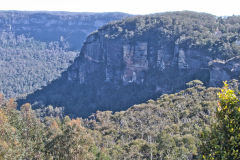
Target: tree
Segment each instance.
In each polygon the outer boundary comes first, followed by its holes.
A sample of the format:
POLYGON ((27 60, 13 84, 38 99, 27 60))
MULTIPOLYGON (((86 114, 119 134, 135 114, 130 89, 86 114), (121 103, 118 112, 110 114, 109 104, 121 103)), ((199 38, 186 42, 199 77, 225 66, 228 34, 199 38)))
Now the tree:
POLYGON ((203 86, 203 82, 199 80, 195 80, 191 81, 185 84, 190 88, 191 87, 199 86, 203 86))
POLYGON ((44 155, 44 145, 43 138, 45 135, 43 128, 43 125, 37 117, 32 109, 31 104, 27 103, 21 106, 22 126, 21 125, 22 129, 20 131, 21 137, 21 141, 22 145, 25 149, 24 155, 25 159, 43 159, 44 155))
POLYGON ((88 133, 86 129, 82 126, 81 125, 81 120, 79 119, 75 119, 77 120, 73 120, 69 121, 63 133, 57 136, 51 141, 47 144, 46 145, 46 151, 49 156, 58 159, 80 160, 86 160, 95 159, 95 155, 93 154, 92 150, 94 146, 94 142, 90 135, 88 133))
POLYGON ((0 95, 0 106, 3 105, 5 98, 4 100, 4 96, 1 92, 0 95))
POLYGON ((11 124, 12 120, 12 118, 19 119, 16 117, 8 111, 9 110, 5 108, 7 107, 3 105, 3 106, 0 107, 0 160, 6 160, 19 159, 23 159, 22 154, 22 153, 24 150, 21 145, 20 142, 20 137, 18 134, 18 130, 11 124))
POLYGON ((212 125, 211 129, 210 130, 206 130, 202 133, 201 137, 203 141, 201 147, 202 159, 240 159, 240 106, 239 99, 236 94, 233 90, 229 89, 227 82, 224 82, 224 86, 220 93, 218 95, 220 100, 219 101, 218 106, 216 110, 216 120, 212 125))

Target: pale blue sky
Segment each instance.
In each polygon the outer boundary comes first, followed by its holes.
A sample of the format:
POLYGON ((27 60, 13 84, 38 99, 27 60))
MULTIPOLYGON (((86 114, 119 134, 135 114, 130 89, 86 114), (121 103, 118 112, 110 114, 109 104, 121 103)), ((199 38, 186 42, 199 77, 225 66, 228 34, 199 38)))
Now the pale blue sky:
POLYGON ((218 16, 235 15, 240 15, 240 0, 1 0, 0 10, 38 10, 61 11, 88 12, 112 12, 116 11, 129 13, 132 14, 146 14, 159 12, 188 10, 201 12, 205 12, 213 14, 218 16))

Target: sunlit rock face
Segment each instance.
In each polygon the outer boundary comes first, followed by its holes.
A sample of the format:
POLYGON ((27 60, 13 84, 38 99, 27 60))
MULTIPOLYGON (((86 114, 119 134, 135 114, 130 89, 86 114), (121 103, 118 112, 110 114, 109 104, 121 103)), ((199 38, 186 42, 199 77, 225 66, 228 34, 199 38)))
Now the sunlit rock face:
MULTIPOLYGON (((97 36, 100 36, 95 34, 90 36, 84 45, 80 56, 70 68, 68 74, 68 78, 70 81, 77 80, 81 84, 85 83, 88 76, 96 72, 102 73, 103 81, 108 82, 127 84, 135 83, 139 84, 143 84, 145 80, 149 78, 147 72, 157 71, 159 75, 168 73, 168 71, 174 69, 175 74, 179 74, 194 75, 204 71, 204 75, 208 75, 204 81, 212 86, 217 86, 224 80, 228 80, 235 77, 240 69, 240 62, 238 57, 225 61, 223 60, 219 61, 215 60, 208 52, 200 49, 185 49, 181 48, 177 45, 175 45, 174 49, 164 44, 160 44, 159 46, 155 46, 151 45, 151 42, 141 41, 137 41, 133 44, 129 43, 120 39, 116 40, 109 40, 97 36)), ((194 78, 202 78, 200 77, 191 77, 194 78)))
POLYGON ((208 63, 214 59, 210 56, 208 52, 200 49, 185 49, 181 48, 177 45, 172 46, 165 43, 161 39, 157 42, 149 40, 147 41, 142 40, 142 41, 129 42, 120 38, 112 40, 106 39, 101 32, 96 32, 88 37, 82 49, 80 56, 75 61, 68 71, 68 81, 74 81, 80 84, 88 84, 92 82, 95 83, 93 80, 111 83, 117 85, 127 85, 131 84, 146 85, 151 85, 155 86, 156 90, 160 90, 161 86, 164 88, 173 88, 172 83, 183 86, 188 80, 194 79, 200 79, 209 84, 215 83, 210 77, 211 68, 208 63))

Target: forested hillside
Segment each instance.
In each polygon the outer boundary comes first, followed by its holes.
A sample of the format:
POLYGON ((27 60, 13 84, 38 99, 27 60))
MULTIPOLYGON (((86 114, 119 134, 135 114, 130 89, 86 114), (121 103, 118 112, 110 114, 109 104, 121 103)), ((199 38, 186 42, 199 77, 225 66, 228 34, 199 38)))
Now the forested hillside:
POLYGON ((69 66, 77 55, 79 53, 76 51, 67 51, 60 47, 58 42, 51 42, 49 43, 37 41, 32 38, 28 38, 23 35, 18 36, 11 32, 2 32, 0 35, 0 92, 4 93, 6 97, 14 97, 28 94, 48 84, 53 80, 61 76, 61 72, 65 71, 69 66))
MULTIPOLYGON (((89 160, 98 159, 104 160, 137 159, 167 159, 171 160, 180 159, 196 159, 201 158, 199 148, 201 144, 200 133, 209 129, 217 107, 217 93, 221 90, 218 88, 206 88, 201 81, 196 80, 187 83, 188 88, 175 94, 164 94, 155 101, 151 100, 145 103, 132 106, 128 110, 114 113, 110 111, 98 112, 87 119, 71 119, 67 116, 63 118, 60 116, 54 116, 54 110, 51 106, 47 112, 46 117, 40 116, 39 111, 32 110, 30 104, 25 104, 21 106, 21 110, 17 112, 15 102, 11 99, 6 101, 1 96, 0 121, 1 124, 0 129, 0 146, 0 157, 4 159, 22 159, 26 158, 33 159, 79 159, 89 160)), ((230 86, 236 88, 238 81, 231 81, 230 86)))

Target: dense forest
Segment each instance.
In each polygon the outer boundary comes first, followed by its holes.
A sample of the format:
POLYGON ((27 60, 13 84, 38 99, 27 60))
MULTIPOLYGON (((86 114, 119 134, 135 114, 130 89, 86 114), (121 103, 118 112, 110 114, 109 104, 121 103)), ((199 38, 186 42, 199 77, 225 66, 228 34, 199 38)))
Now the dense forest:
POLYGON ((23 35, 17 35, 11 32, 0 32, 0 37, 0 92, 4 93, 7 98, 11 97, 22 96, 30 93, 45 86, 53 80, 61 76, 61 73, 67 69, 79 52, 75 51, 66 51, 65 48, 67 48, 67 44, 60 44, 66 47, 61 47, 59 42, 51 42, 49 43, 37 41, 32 38, 28 38, 23 35))
MULTIPOLYGON (((218 132, 221 128, 217 127, 214 131, 216 121, 216 117, 220 119, 226 112, 222 112, 228 108, 234 111, 231 106, 236 108, 239 113, 239 103, 237 96, 238 92, 237 88, 238 83, 235 79, 227 86, 223 89, 217 88, 208 88, 204 87, 202 82, 197 79, 186 84, 190 87, 175 94, 166 94, 159 97, 156 101, 152 100, 142 104, 135 105, 124 111, 112 113, 111 111, 97 112, 85 120, 80 118, 71 119, 67 116, 63 117, 60 112, 56 113, 57 110, 50 106, 45 110, 45 114, 39 114, 41 110, 32 110, 30 103, 22 105, 20 110, 16 110, 16 102, 12 99, 6 100, 2 94, 0 98, 0 124, 0 159, 65 159, 74 160, 79 159, 88 160, 104 160, 135 159, 147 159, 156 160, 167 159, 171 160, 178 159, 209 159, 205 157, 220 157, 224 154, 218 151, 212 156, 212 147, 219 145, 216 141, 216 135, 209 136, 211 132, 218 132), (229 88, 235 89, 235 92, 229 88), (204 133, 208 135, 203 137, 204 133), (208 143, 207 146, 202 144, 208 143), (219 101, 217 93, 219 93, 219 101)), ((239 157, 239 152, 234 152, 229 145, 228 151, 234 154, 235 157, 239 157)), ((234 112, 235 116, 231 121, 238 123, 239 114, 234 112)), ((238 130, 234 133, 230 126, 230 133, 233 137, 238 134, 238 130)), ((223 156, 229 157, 233 156, 227 153, 223 156)), ((217 134, 226 134, 228 137, 228 133, 220 132, 217 134)), ((227 140, 226 144, 232 145, 227 140)), ((239 144, 233 143, 238 148, 239 144)), ((233 126, 239 127, 238 124, 233 126)))

